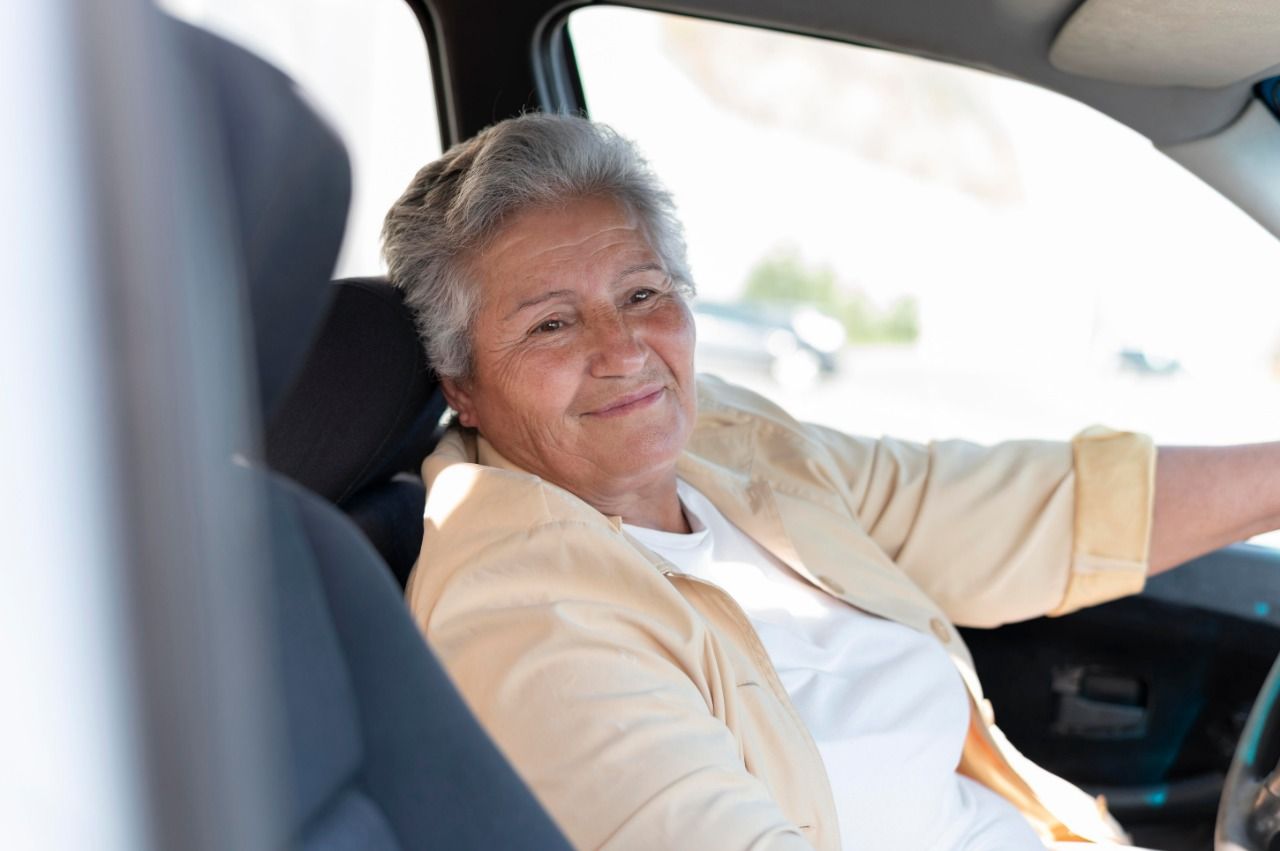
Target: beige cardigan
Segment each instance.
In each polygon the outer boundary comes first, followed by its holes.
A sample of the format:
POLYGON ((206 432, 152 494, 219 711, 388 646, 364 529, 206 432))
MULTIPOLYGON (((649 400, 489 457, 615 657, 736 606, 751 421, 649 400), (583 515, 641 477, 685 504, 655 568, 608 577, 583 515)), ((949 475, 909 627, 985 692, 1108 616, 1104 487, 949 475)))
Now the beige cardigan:
MULTIPOLYGON (((620 517, 606 517, 572 494, 506 463, 482 438, 454 429, 422 465, 428 488, 423 549, 406 591, 415 618, 478 718, 577 848, 839 849, 838 821, 822 761, 741 609, 715 585, 684 576, 622 533, 620 517)), ((959 768, 1014 801, 1047 838, 1119 839, 1118 829, 1091 799, 1017 755, 996 729, 967 650, 951 624, 988 626, 1080 608, 1141 590, 1145 575, 1153 491, 1154 449, 1146 437, 1094 429, 1064 443, 1016 442, 985 448, 957 441, 921 445, 887 439, 868 440, 797 422, 760 396, 706 377, 699 379, 699 418, 678 473, 712 500, 728 518, 815 586, 864 610, 933 636, 944 645, 973 694, 974 719, 959 768)))

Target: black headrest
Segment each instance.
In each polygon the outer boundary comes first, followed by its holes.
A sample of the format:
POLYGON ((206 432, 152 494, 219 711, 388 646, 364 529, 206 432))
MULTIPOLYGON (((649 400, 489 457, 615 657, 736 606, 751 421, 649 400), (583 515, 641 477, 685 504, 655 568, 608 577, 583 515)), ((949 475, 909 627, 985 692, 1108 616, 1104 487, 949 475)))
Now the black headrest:
POLYGON ((341 243, 351 192, 350 166, 343 146, 333 131, 307 105, 288 76, 242 48, 196 28, 176 22, 182 44, 207 87, 219 119, 210 123, 219 129, 227 162, 247 281, 263 414, 271 412, 294 377, 320 320, 330 292, 328 284, 341 243))
POLYGON ((272 468, 339 505, 365 487, 407 469, 414 469, 429 449, 446 404, 420 345, 410 310, 405 305, 398 290, 381 278, 358 278, 335 282, 333 303, 295 384, 269 421, 266 436, 267 462, 272 468))

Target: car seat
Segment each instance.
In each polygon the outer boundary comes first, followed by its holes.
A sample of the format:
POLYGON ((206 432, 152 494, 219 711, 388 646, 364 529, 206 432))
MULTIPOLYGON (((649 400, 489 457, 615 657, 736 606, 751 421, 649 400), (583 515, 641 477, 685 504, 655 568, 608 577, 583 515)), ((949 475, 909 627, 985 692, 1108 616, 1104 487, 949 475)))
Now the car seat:
POLYGON ((398 289, 379 277, 335 281, 330 308, 290 389, 271 414, 266 433, 266 458, 271 468, 331 502, 348 514, 386 561, 401 588, 420 550, 425 490, 417 468, 438 438, 446 403, 419 341, 413 318, 398 289))
MULTIPOLYGON (((271 651, 283 682, 287 789, 279 844, 312 849, 508 848, 567 849, 566 841, 473 718, 416 629, 382 560, 352 522, 327 500, 279 474, 254 469, 268 489, 275 635, 271 651)), ((245 268, 263 411, 276 414, 332 290, 326 283, 338 250, 349 197, 349 166, 339 140, 302 102, 288 78, 251 54, 202 31, 175 22, 181 44, 218 115, 245 268)), ((371 412, 349 411, 343 419, 318 422, 319 447, 277 446, 275 452, 306 457, 380 439, 366 431, 384 425, 371 412)), ((422 411, 404 410, 391 418, 415 422, 422 411)))

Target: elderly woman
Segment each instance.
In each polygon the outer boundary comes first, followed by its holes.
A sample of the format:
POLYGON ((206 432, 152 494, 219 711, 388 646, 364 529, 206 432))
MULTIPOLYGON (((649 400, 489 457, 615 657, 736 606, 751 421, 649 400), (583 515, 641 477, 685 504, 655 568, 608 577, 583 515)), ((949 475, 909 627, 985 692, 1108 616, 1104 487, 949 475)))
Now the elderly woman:
POLYGON ((1068 444, 1021 442, 983 448, 957 441, 927 445, 853 437, 796 421, 764 398, 693 372, 692 282, 672 202, 630 144, 605 127, 578 118, 530 115, 495 125, 422 169, 387 216, 383 237, 391 274, 419 316, 424 343, 455 414, 454 425, 422 467, 428 488, 423 548, 406 593, 416 619, 478 717, 576 846, 620 848, 1023 849, 1073 839, 1123 841, 1123 835, 1096 802, 1021 758, 1000 735, 955 624, 987 626, 1080 608, 1140 590, 1146 574, 1277 524, 1280 500, 1276 445, 1214 450, 1160 450, 1137 435, 1090 429, 1068 444))

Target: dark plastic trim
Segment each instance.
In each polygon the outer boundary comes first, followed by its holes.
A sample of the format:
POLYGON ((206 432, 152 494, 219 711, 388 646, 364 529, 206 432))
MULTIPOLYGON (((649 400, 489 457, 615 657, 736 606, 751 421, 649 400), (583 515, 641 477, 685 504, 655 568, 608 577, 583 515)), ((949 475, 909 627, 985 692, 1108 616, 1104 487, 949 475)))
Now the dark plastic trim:
POLYGON ((1255 87, 1256 96, 1265 103, 1275 118, 1280 122, 1280 77, 1272 77, 1258 83, 1255 87))

